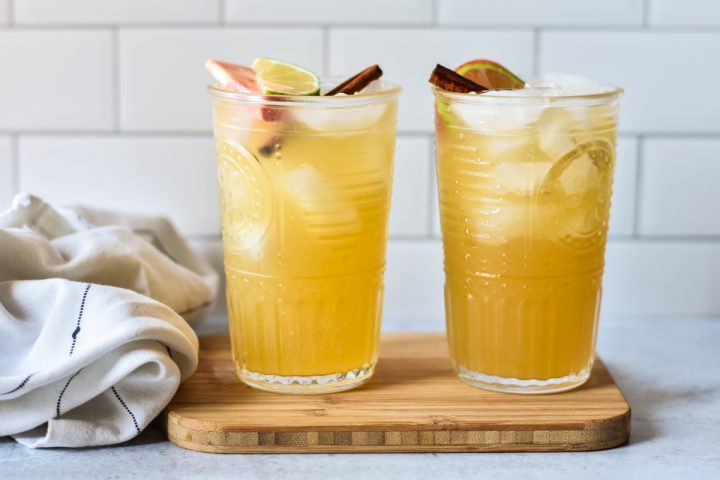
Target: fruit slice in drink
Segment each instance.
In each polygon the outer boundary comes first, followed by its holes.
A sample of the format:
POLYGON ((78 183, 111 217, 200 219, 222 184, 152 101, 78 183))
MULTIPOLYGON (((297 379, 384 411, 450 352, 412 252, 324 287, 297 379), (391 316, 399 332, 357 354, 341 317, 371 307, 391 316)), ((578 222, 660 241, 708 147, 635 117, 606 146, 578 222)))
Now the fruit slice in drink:
POLYGON ((318 95, 320 90, 320 82, 318 77, 310 71, 298 66, 266 58, 258 58, 253 61, 252 66, 258 77, 262 91, 266 94, 306 96, 318 95))
POLYGON ((455 71, 478 84, 490 89, 518 89, 525 87, 525 82, 505 67, 496 62, 484 59, 475 59, 467 62, 456 68, 455 71))

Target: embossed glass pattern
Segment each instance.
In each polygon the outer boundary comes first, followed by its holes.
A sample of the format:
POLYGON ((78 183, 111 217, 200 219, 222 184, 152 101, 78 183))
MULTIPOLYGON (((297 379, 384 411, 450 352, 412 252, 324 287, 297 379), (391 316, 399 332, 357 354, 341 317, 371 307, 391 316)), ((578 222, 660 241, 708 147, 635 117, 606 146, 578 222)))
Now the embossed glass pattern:
POLYGON ((453 94, 436 90, 436 160, 446 279, 445 298, 448 339, 454 365, 462 381, 484 388, 521 393, 541 393, 571 389, 587 381, 593 363, 615 157, 616 127, 619 90, 594 95, 570 97, 512 97, 489 94, 477 95, 453 94))
POLYGON ((229 93, 211 88, 213 105, 231 342, 238 373, 243 382, 258 388, 285 393, 315 393, 350 389, 369 379, 376 363, 383 295, 383 282, 395 136, 397 87, 386 83, 380 93, 342 97, 279 97, 229 93))

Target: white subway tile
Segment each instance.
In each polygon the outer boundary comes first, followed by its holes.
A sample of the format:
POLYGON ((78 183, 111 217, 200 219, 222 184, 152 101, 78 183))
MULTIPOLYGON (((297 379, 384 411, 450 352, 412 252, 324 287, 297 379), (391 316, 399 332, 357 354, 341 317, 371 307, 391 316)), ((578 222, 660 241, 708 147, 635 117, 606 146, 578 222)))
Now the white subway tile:
POLYGON ((61 0, 15 0, 15 20, 17 24, 72 24, 76 25, 89 24, 157 23, 218 23, 220 15, 220 0, 61 0))
POLYGON ((720 244, 716 242, 663 242, 621 241, 609 243, 608 247, 602 313, 606 314, 671 315, 720 315, 720 296, 717 289, 720 284, 720 244))
POLYGON ((58 204, 80 204, 135 213, 167 215, 185 234, 220 234, 213 141, 208 137, 183 137, 179 136, 145 137, 124 137, 104 136, 82 137, 20 137, 19 146, 19 190, 36 194, 58 204))
POLYGON ((541 33, 540 67, 543 72, 569 72, 622 86, 626 92, 621 101, 621 130, 636 132, 720 132, 720 108, 708 108, 720 104, 720 90, 715 85, 720 69, 720 62, 714 61, 720 48, 720 33, 650 32, 627 32, 617 31, 595 32, 549 32, 541 33), (668 59, 681 59, 682 73, 675 73, 668 69, 668 59))
POLYGON ((112 40, 110 31, 85 31, 3 30, 0 34, 0 61, 2 68, 0 79, 0 130, 69 130, 76 129, 107 130, 113 127, 113 108, 114 82, 112 72, 112 40))
MULTIPOLYGON (((220 236, 214 237, 200 237, 190 236, 187 240, 193 249, 200 255, 205 258, 212 267, 220 274, 224 277, 224 261, 222 240, 221 240, 220 236)), ((219 293, 224 294, 224 292, 219 293)))
POLYGON ((9 22, 10 0, 0 0, 0 25, 7 24, 9 22))
POLYGON ((8 208, 14 192, 14 164, 12 156, 12 142, 10 136, 0 136, 0 212, 8 208))
MULTIPOLYGON (((634 226, 635 192, 637 169, 637 140, 633 138, 619 138, 617 146, 617 158, 614 182, 609 233, 611 236, 620 235, 632 235, 634 226)), ((432 207, 431 232, 433 236, 440 237, 441 233, 435 169, 433 166, 432 177, 432 207)))
POLYGON ((616 164, 612 200, 609 232, 610 236, 621 235, 629 236, 633 234, 637 173, 637 138, 619 138, 616 151, 616 164))
POLYGON ((715 0, 650 0, 649 5, 649 24, 652 26, 720 26, 720 3, 715 0))
POLYGON ((417 322, 418 329, 441 328, 444 324, 444 307, 443 292, 444 278, 442 260, 442 248, 439 240, 414 241, 410 240, 391 240, 388 245, 387 270, 385 277, 384 318, 389 319, 396 323, 403 322, 417 322))
POLYGON ((545 0, 541 2, 534 0, 438 0, 438 24, 469 25, 526 25, 530 26, 543 25, 557 26, 600 25, 643 25, 643 0, 608 0, 588 2, 581 2, 574 0, 545 0))
POLYGON ((231 23, 254 23, 290 24, 294 23, 321 24, 331 23, 335 25, 359 23, 386 24, 431 24, 433 15, 433 0, 364 0, 360 2, 349 0, 295 0, 290 2, 283 0, 227 0, 225 20, 231 23))
POLYGON ((406 131, 432 131, 433 117, 432 96, 428 79, 436 63, 453 68, 469 59, 478 57, 495 58, 520 75, 526 77, 532 72, 533 50, 533 34, 529 31, 494 31, 411 29, 330 29, 330 74, 342 76, 354 73, 369 65, 376 63, 382 67, 385 73, 384 78, 399 82, 405 90, 400 98, 399 129, 406 131))
POLYGON ((157 29, 120 30, 120 113, 122 130, 183 130, 208 131, 212 129, 211 118, 211 101, 205 87, 213 81, 203 66, 207 58, 212 57, 247 65, 257 56, 268 56, 296 63, 318 72, 322 70, 322 34, 320 29, 244 29, 185 29, 179 30, 157 29))
POLYGON ((649 138, 644 141, 639 226, 641 235, 720 235, 720 190, 718 186, 720 179, 720 140, 691 138, 683 139, 663 139, 649 138))
POLYGON ((390 220, 389 235, 412 236, 428 236, 428 212, 430 197, 429 185, 430 177, 430 142, 428 138, 408 137, 401 137, 397 139, 390 220))

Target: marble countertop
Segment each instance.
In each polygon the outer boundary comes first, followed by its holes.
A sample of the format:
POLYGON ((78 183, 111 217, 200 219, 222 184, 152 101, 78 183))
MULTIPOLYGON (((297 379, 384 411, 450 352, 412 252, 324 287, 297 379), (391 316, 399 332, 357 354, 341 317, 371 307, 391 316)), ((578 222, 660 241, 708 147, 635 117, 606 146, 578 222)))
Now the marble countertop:
MULTIPOLYGON (((693 478, 720 478, 720 318, 605 318, 601 323, 598 351, 632 406, 632 430, 630 443, 620 448, 597 452, 555 453, 350 454, 272 455, 216 455, 187 451, 168 442, 161 430, 151 427, 134 440, 120 446, 76 450, 62 449, 34 450, 23 447, 6 438, 0 439, 0 479, 50 478, 75 479, 95 478, 147 480, 229 478, 296 479, 312 478, 345 479, 357 478, 434 479, 483 476, 495 480, 510 478, 634 479, 693 478)), ((387 320, 384 325, 387 331, 424 328, 428 324, 387 320)), ((201 327, 202 334, 223 330, 223 322, 217 320, 201 327)))

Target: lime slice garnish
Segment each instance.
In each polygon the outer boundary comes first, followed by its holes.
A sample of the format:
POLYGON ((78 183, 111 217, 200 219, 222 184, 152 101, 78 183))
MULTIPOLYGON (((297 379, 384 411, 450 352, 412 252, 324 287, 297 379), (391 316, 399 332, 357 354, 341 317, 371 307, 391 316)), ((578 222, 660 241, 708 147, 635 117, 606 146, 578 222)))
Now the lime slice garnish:
POLYGON ((263 93, 271 95, 288 95, 307 96, 318 95, 320 90, 320 80, 315 74, 303 68, 290 64, 266 58, 258 58, 253 61, 252 66, 256 73, 263 93))
MULTIPOLYGON (((525 87, 525 82, 505 67, 496 62, 484 59, 475 59, 467 62, 456 68, 455 72, 490 90, 521 89, 525 87)), ((487 128, 493 124, 499 124, 493 120, 491 112, 487 110, 479 109, 472 105, 464 105, 460 103, 449 105, 438 98, 436 104, 437 114, 444 124, 451 125, 458 122, 457 117, 461 118, 463 123, 479 128, 477 125, 487 128)))
POLYGON ((455 69, 455 72, 489 89, 518 89, 525 87, 525 82, 506 68, 498 63, 484 59, 477 59, 465 63, 455 69))

